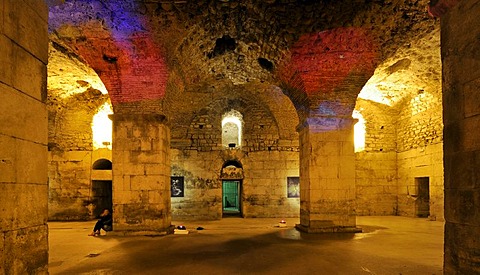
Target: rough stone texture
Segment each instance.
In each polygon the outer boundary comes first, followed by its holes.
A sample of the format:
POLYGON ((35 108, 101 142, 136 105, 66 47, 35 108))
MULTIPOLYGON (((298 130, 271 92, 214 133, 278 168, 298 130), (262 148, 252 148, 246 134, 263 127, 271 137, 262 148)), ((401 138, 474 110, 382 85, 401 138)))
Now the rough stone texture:
POLYGON ((288 141, 299 139, 295 129, 299 121, 295 108, 291 102, 278 87, 261 83, 253 83, 235 86, 221 82, 212 87, 205 87, 192 91, 181 91, 173 90, 171 96, 166 97, 168 118, 175 127, 172 127, 172 147, 182 146, 182 148, 188 144, 190 149, 204 151, 217 150, 221 149, 221 124, 222 116, 233 109, 241 113, 244 121, 242 147, 248 151, 267 150, 269 146, 271 150, 295 150, 295 144, 291 145, 288 141), (201 137, 205 137, 204 141, 200 143, 201 137), (183 100, 178 100, 179 96, 183 100))
MULTIPOLYGON (((403 192, 417 174, 411 168, 412 163, 428 165, 437 178, 431 182, 438 187, 439 174, 436 160, 428 163, 416 149, 441 144, 441 124, 439 91, 438 22, 429 17, 425 11, 427 0, 415 1, 357 2, 233 1, 191 1, 168 3, 119 1, 105 3, 98 1, 73 1, 51 8, 50 37, 58 50, 70 52, 77 59, 89 63, 108 88, 116 113, 161 114, 166 116, 171 126, 172 148, 182 151, 179 168, 191 167, 188 161, 189 151, 207 152, 203 156, 209 159, 222 151, 221 117, 234 109, 244 115, 243 141, 240 148, 245 153, 258 153, 263 161, 267 154, 275 155, 298 150, 298 134, 293 131, 297 124, 319 116, 343 119, 351 116, 359 90, 365 85, 357 105, 368 109, 361 113, 367 118, 366 152, 357 155, 356 168, 350 167, 358 177, 359 214, 399 214, 397 188, 403 192), (397 153, 403 153, 401 161, 397 161, 397 153)), ((308 142, 300 143, 303 158, 299 163, 308 163, 311 154, 308 142)), ((205 174, 196 170, 193 176, 218 181, 209 169, 205 174)), ((437 209, 441 206, 437 188, 432 194, 437 209)), ((403 213, 408 215, 408 201, 401 200, 403 213)), ((343 150, 337 157, 351 154, 345 146, 343 150)), ((302 182, 310 182, 308 173, 303 173, 302 182)), ((339 177, 327 177, 333 185, 339 177)), ((355 211, 349 206, 351 212, 338 211, 349 216, 355 211)), ((213 194, 206 204, 216 203, 213 194)), ((319 172, 311 165, 312 174, 319 172)))
POLYGON ((480 273, 479 234, 480 236, 480 187, 479 183, 480 175, 480 136, 478 131, 480 124, 480 100, 478 90, 480 79, 480 45, 479 41, 480 33, 480 0, 466 0, 460 2, 446 13, 441 20, 442 34, 443 94, 444 108, 444 120, 445 128, 444 132, 445 186, 445 256, 444 269, 446 274, 475 274, 480 273))
POLYGON ((429 188, 430 196, 430 213, 429 218, 433 220, 444 220, 444 199, 443 192, 444 188, 443 183, 443 143, 436 143, 438 144, 421 147, 403 152, 397 153, 398 179, 398 215, 409 216, 413 217, 416 216, 415 203, 418 195, 416 189, 415 182, 415 178, 422 177, 428 177, 430 186, 429 188))
POLYGON ((423 39, 429 42, 419 41, 414 42, 409 50, 400 51, 402 55, 406 54, 413 57, 408 69, 403 70, 419 72, 410 81, 407 86, 410 91, 409 95, 405 96, 397 105, 399 112, 396 122, 397 139, 398 193, 398 214, 402 215, 415 216, 415 197, 410 196, 415 193, 415 177, 429 177, 430 187, 430 219, 443 220, 443 209, 444 205, 443 190, 443 138, 442 105, 439 67, 441 69, 439 47, 440 43, 437 29, 423 39), (419 69, 423 66, 419 62, 428 62, 437 69, 419 69))
POLYGON ((47 103, 49 116, 49 150, 58 152, 71 151, 92 151, 92 118, 97 113, 100 106, 109 101, 105 87, 94 71, 80 60, 71 52, 54 42, 51 42, 49 48, 48 83, 47 87, 48 91, 47 103))
POLYGON ((365 151, 356 154, 357 213, 361 215, 415 215, 415 177, 430 177, 430 219, 443 220, 443 173, 442 146, 443 136, 441 88, 440 83, 439 29, 437 25, 431 32, 425 34, 423 39, 410 41, 409 46, 398 50, 376 68, 375 73, 362 90, 356 104, 356 110, 360 112, 366 121, 366 132, 365 151))
POLYGON ((219 177, 223 162, 222 158, 218 152, 200 152, 196 150, 185 150, 171 149, 171 163, 172 167, 171 172, 171 176, 180 176, 184 177, 184 197, 171 198, 172 210, 172 218, 176 220, 192 220, 196 219, 203 220, 221 219, 222 215, 222 182, 219 177))
POLYGON ((45 105, 46 95, 46 69, 48 45, 47 26, 47 9, 44 1, 21 1, 5 0, 0 6, 0 63, 1 70, 0 75, 0 186, 0 274, 46 274, 48 259, 47 224, 47 113, 45 105))
POLYGON ((102 94, 97 90, 88 88, 85 92, 65 99, 58 98, 54 98, 55 91, 50 90, 48 101, 49 121, 49 151, 93 151, 93 144, 92 121, 93 117, 104 103, 108 101, 108 97, 102 94))
POLYGON ((92 180, 112 180, 111 170, 105 171, 101 174, 92 169, 93 163, 100 159, 112 160, 112 150, 104 149, 91 151, 50 151, 48 155, 49 187, 49 220, 86 220, 95 218, 95 213, 98 211, 92 190, 92 180))
POLYGON ((242 214, 246 217, 282 217, 298 215, 298 199, 286 199, 286 176, 298 176, 298 135, 295 131, 295 127, 298 123, 298 117, 292 104, 278 88, 258 83, 240 86, 221 86, 205 91, 190 92, 183 94, 185 101, 172 101, 172 111, 171 122, 176 126, 172 128, 172 175, 185 176, 185 198, 172 198, 172 213, 175 219, 213 219, 222 217, 222 189, 220 173, 224 162, 232 158, 241 160, 244 171, 242 202, 242 214), (223 115, 232 110, 239 112, 243 116, 242 143, 240 147, 234 150, 223 148, 221 122, 223 115), (228 155, 233 152, 238 152, 238 157, 228 155), (257 103, 264 102, 263 106, 257 103))
POLYGON ((48 157, 49 185, 49 220, 85 220, 94 218, 98 211, 92 188, 92 180, 112 180, 111 172, 104 178, 93 174, 92 166, 95 161, 102 158, 111 160, 111 151, 104 149, 97 150, 92 145, 93 138, 92 127, 93 116, 97 113, 102 105, 109 102, 107 91, 95 72, 71 51, 52 41, 49 45, 48 87, 47 108, 49 116, 48 135, 49 152, 48 157))
POLYGON ((356 159, 355 166, 356 174, 355 178, 356 190, 356 211, 358 215, 397 215, 397 169, 396 132, 395 121, 398 112, 386 105, 362 99, 357 100, 356 108, 362 115, 365 120, 366 133, 365 142, 365 150, 355 154, 356 159))
POLYGON ((241 198, 241 213, 243 217, 297 217, 299 213, 299 198, 287 198, 287 177, 298 176, 298 152, 275 151, 267 152, 260 151, 256 152, 244 153, 240 150, 231 150, 212 152, 199 152, 195 150, 178 150, 172 149, 172 176, 185 176, 185 197, 172 198, 172 215, 174 219, 220 219, 222 215, 222 178, 220 174, 223 165, 227 162, 233 160, 240 162, 243 168, 244 174, 241 178, 234 178, 242 181, 241 198))
POLYGON ((281 218, 290 217, 298 217, 299 214, 300 198, 288 198, 287 193, 287 177, 299 177, 299 156, 298 152, 279 151, 273 151, 271 152, 258 152, 250 153, 244 159, 244 171, 245 177, 243 181, 243 213, 245 217, 277 217, 281 218))
POLYGON ((309 119, 306 125, 299 129, 300 135, 300 229, 309 232, 349 232, 354 231, 356 226, 355 211, 355 160, 353 138, 353 118, 319 117, 309 119))
POLYGON ((170 129, 165 123, 164 116, 154 114, 134 115, 117 114, 112 115, 113 123, 113 148, 112 152, 113 174, 113 201, 115 218, 114 223, 115 231, 127 233, 131 231, 142 231, 151 234, 161 233, 169 230, 171 219, 170 178, 170 129))

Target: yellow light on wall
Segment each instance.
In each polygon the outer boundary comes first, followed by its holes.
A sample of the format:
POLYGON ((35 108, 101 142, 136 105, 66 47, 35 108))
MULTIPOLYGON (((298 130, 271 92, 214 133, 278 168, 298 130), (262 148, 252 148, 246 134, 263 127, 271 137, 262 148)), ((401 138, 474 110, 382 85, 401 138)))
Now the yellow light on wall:
POLYGON ((94 116, 92 121, 93 143, 93 148, 95 149, 106 148, 112 150, 112 121, 108 117, 108 115, 113 113, 113 111, 110 103, 107 102, 99 108, 98 111, 94 116))
POLYGON ((352 114, 353 119, 354 118, 359 120, 358 121, 354 126, 354 142, 355 152, 361 152, 365 150, 365 141, 366 131, 365 120, 359 111, 355 110, 354 110, 352 114))
POLYGON ((359 94, 358 97, 363 99, 368 100, 382 104, 389 106, 392 106, 394 102, 392 98, 388 98, 385 94, 385 93, 380 91, 374 84, 366 84, 362 89, 359 94))
POLYGON ((417 95, 410 100, 410 101, 412 116, 414 116, 423 112, 429 109, 430 105, 435 102, 437 102, 432 94, 428 93, 422 89, 418 91, 417 95))

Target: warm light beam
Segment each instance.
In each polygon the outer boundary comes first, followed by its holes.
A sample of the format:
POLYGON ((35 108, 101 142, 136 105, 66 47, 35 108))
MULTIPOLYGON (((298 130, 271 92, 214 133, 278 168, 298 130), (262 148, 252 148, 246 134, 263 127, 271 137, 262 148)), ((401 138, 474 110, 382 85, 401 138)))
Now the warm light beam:
POLYGON ((108 115, 113 113, 112 108, 109 102, 107 102, 99 108, 97 114, 95 114, 92 121, 93 143, 93 148, 95 149, 106 148, 112 150, 112 121, 108 117, 108 115))
POLYGON ((354 110, 352 114, 353 119, 354 118, 359 120, 358 121, 354 126, 354 139, 355 153, 364 151, 365 149, 365 141, 366 131, 365 120, 359 111, 355 110, 354 110))

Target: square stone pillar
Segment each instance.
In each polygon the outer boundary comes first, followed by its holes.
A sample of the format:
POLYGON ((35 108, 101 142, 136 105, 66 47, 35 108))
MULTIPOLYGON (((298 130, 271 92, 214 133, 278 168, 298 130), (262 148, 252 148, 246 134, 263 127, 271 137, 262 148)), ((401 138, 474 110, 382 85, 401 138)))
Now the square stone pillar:
POLYGON ((354 120, 350 118, 326 117, 307 118, 305 123, 298 128, 300 139, 300 221, 296 228, 309 233, 338 232, 358 232, 361 230, 356 227, 355 202, 355 161, 353 135, 354 120))
POLYGON ((171 229, 170 167, 170 129, 165 123, 164 115, 148 114, 115 114, 111 116, 113 123, 112 164, 113 182, 114 232, 122 234, 142 234, 155 235, 169 233, 171 229))
POLYGON ((48 114, 46 107, 47 92, 46 87, 48 52, 48 10, 45 1, 37 0, 22 1, 14 0, 1 0, 0 5, 0 199, 0 274, 48 274, 48 228, 47 224, 48 210, 48 176, 47 172, 48 114))
MULTIPOLYGON (((480 0, 463 0, 453 7, 441 18, 441 46, 443 81, 442 85, 443 93, 444 145, 445 230, 444 239, 445 248, 444 253, 444 274, 480 274, 480 129, 480 5, 480 0)), ((447 1, 439 1, 441 5, 447 1)))

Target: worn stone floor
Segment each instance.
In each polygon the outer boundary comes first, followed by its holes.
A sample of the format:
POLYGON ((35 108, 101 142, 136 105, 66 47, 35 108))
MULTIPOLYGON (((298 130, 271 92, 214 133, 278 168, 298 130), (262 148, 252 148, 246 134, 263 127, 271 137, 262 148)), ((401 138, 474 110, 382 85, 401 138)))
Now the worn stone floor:
POLYGON ((178 222, 171 222, 176 225, 184 225, 192 231, 187 235, 171 235, 160 237, 137 236, 123 237, 110 234, 106 236, 94 237, 87 236, 95 222, 49 222, 50 259, 48 271, 52 274, 403 274, 442 274, 443 252, 443 222, 403 217, 357 217, 357 223, 365 232, 354 234, 306 234, 296 231, 293 227, 299 219, 287 219, 287 228, 278 228, 278 219, 245 219, 230 217, 218 221, 178 222), (200 225, 204 230, 196 230, 200 225))

